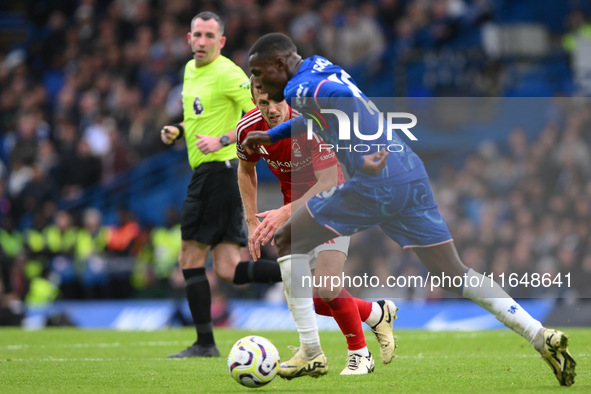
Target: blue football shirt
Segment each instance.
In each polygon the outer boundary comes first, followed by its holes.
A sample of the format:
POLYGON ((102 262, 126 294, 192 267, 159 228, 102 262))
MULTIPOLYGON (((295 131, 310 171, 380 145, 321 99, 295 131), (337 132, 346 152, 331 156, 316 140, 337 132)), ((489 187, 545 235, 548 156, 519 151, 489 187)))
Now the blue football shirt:
POLYGON ((294 109, 304 115, 278 125, 268 131, 273 142, 299 134, 307 132, 310 127, 326 141, 327 147, 331 146, 353 182, 362 182, 366 184, 384 185, 399 184, 427 177, 423 162, 418 156, 394 130, 389 137, 384 125, 385 119, 378 109, 356 85, 348 73, 340 67, 320 56, 313 56, 303 61, 300 67, 287 84, 284 90, 285 97, 294 109), (391 152, 388 156, 386 166, 378 176, 372 176, 358 171, 364 163, 363 157, 385 147, 391 152), (343 139, 339 119, 334 110, 346 114, 350 122, 350 129, 343 139), (379 134, 380 121, 383 133, 379 134), (359 131, 355 133, 354 126, 359 131))

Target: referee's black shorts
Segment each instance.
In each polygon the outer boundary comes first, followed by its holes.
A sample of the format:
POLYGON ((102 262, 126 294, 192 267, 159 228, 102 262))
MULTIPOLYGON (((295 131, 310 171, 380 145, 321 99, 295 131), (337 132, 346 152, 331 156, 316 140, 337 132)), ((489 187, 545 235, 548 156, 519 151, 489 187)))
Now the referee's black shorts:
POLYGON ((238 159, 227 161, 205 163, 199 166, 193 173, 188 189, 187 195, 182 208, 181 225, 182 240, 194 240, 213 247, 222 242, 235 242, 243 246, 247 245, 247 236, 243 224, 243 211, 241 198, 239 190, 237 177, 238 159))

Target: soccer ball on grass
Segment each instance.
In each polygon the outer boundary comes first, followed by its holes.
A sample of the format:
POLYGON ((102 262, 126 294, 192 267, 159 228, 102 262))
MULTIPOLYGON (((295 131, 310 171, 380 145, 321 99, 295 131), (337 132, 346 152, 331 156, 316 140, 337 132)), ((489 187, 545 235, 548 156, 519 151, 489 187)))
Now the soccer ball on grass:
POLYGON ((280 359, 278 351, 272 343, 265 338, 258 336, 247 336, 237 341, 230 351, 227 362, 231 376, 239 383, 247 387, 261 387, 273 380, 277 373, 280 359))

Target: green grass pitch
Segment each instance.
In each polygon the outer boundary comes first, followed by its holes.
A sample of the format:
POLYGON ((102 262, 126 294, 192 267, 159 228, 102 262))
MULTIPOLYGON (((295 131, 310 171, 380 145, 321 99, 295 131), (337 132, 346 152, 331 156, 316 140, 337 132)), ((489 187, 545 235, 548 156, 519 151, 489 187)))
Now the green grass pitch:
POLYGON ((19 329, 0 329, 0 393, 58 392, 63 393, 166 393, 244 392, 255 390, 262 392, 355 392, 360 393, 405 392, 548 392, 591 392, 591 329, 570 329, 564 330, 570 335, 570 350, 577 363, 576 383, 569 388, 560 387, 549 368, 525 340, 508 330, 469 332, 433 332, 417 330, 396 330, 399 346, 392 364, 384 365, 380 362, 378 345, 370 332, 366 332, 367 343, 376 360, 376 368, 373 374, 361 376, 339 376, 345 362, 346 350, 345 338, 338 332, 321 332, 321 340, 329 362, 329 374, 318 379, 304 377, 288 381, 277 378, 263 388, 249 389, 241 386, 232 380, 227 369, 225 357, 236 340, 251 333, 271 339, 284 359, 292 357, 286 345, 297 345, 297 334, 293 332, 262 331, 252 332, 217 328, 215 334, 223 357, 211 359, 167 359, 166 355, 189 345, 194 337, 194 330, 186 329, 146 332, 128 332, 101 330, 53 329, 26 331, 19 329))

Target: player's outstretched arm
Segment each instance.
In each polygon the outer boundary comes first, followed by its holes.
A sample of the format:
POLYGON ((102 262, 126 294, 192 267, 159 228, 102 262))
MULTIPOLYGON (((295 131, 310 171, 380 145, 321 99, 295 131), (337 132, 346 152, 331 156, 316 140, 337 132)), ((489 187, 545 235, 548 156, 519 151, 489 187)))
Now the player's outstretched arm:
POLYGON ((252 154, 258 152, 258 145, 268 145, 272 144, 271 137, 267 131, 251 131, 245 138, 242 143, 242 145, 245 149, 248 154, 252 154))
POLYGON ((164 144, 169 145, 174 145, 175 141, 183 137, 184 135, 184 122, 179 123, 167 125, 162 128, 160 132, 161 136, 161 140, 164 144))

